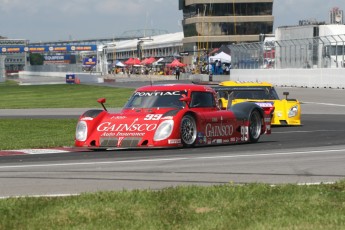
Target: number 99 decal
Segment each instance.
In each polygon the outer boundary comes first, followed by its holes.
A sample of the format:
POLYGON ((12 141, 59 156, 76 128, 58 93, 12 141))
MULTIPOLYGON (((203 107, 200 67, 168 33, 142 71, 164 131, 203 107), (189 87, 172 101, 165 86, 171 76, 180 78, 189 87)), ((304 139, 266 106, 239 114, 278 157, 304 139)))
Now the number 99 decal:
POLYGON ((241 126, 241 141, 247 141, 248 139, 248 127, 244 126, 241 126))
POLYGON ((146 120, 160 120, 160 119, 162 116, 162 114, 149 114, 143 119, 146 120))

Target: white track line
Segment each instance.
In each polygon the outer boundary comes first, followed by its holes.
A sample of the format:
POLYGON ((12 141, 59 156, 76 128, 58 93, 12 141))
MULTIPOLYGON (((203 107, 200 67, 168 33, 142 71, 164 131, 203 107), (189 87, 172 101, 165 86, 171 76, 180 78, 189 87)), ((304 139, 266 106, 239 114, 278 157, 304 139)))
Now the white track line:
POLYGON ((345 107, 345 105, 341 104, 327 103, 312 102, 306 102, 304 101, 301 103, 306 104, 314 104, 321 105, 332 106, 345 107))

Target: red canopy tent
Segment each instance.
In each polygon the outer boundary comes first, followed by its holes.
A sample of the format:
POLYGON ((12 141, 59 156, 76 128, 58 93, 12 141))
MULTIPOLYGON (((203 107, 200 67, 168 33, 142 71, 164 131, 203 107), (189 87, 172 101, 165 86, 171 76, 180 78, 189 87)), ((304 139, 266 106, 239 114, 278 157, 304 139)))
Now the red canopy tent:
POLYGON ((145 65, 148 59, 149 58, 144 58, 146 59, 142 60, 140 64, 143 65, 145 65))
POLYGON ((124 62, 124 64, 129 65, 129 63, 133 61, 133 58, 129 58, 128 60, 124 62))
POLYGON ((170 67, 183 67, 187 65, 182 63, 178 60, 176 58, 175 60, 171 62, 171 63, 166 66, 170 67))
POLYGON ((151 57, 147 59, 146 64, 149 65, 156 61, 157 60, 153 57, 151 57))
POLYGON ((143 61, 142 60, 140 64, 143 65, 149 65, 156 61, 157 60, 153 57, 149 57, 151 58, 145 58, 143 61))
POLYGON ((125 62, 123 62, 127 65, 139 65, 140 64, 140 60, 137 58, 130 58, 125 62))

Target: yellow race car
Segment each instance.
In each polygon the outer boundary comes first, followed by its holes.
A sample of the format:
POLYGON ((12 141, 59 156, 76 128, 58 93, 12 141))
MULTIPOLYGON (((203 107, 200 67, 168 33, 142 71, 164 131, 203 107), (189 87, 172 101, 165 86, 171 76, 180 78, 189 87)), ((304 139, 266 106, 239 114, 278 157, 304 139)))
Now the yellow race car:
POLYGON ((227 81, 219 83, 219 85, 213 88, 217 91, 218 95, 218 101, 220 109, 225 109, 229 108, 233 105, 238 103, 247 101, 254 102, 262 107, 274 105, 274 111, 272 115, 271 125, 278 126, 292 126, 301 125, 301 111, 300 102, 296 99, 288 99, 289 92, 284 92, 283 95, 287 98, 283 99, 280 99, 275 89, 271 83, 265 82, 249 82, 227 81))

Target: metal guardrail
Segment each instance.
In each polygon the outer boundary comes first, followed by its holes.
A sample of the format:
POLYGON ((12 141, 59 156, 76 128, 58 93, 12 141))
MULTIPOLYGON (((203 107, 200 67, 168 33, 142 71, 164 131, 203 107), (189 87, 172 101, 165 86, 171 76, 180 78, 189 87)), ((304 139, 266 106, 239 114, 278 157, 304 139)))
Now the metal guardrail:
POLYGON ((24 69, 25 71, 40 72, 71 72, 76 73, 83 72, 83 70, 81 64, 61 64, 59 65, 39 65, 25 66, 24 69))
POLYGON ((230 45, 232 60, 232 68, 239 69, 265 69, 274 68, 278 69, 291 68, 345 68, 345 34, 335 35, 301 39, 280 40, 252 43, 243 43, 230 45))

